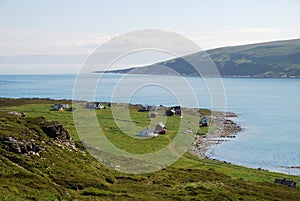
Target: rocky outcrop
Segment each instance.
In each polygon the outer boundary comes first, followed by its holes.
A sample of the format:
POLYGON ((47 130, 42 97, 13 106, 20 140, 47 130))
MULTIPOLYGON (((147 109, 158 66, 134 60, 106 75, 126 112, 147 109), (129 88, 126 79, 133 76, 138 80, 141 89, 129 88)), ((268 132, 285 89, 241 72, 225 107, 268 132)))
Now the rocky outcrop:
POLYGON ((41 127, 45 134, 46 133, 48 137, 52 138, 52 140, 53 144, 63 149, 67 149, 70 151, 78 151, 72 138, 71 138, 69 133, 64 128, 62 124, 57 123, 55 124, 41 127))
POLYGON ((6 136, 3 140, 3 144, 4 144, 7 150, 18 154, 29 155, 34 155, 41 156, 39 155, 44 149, 44 148, 36 143, 35 144, 35 140, 31 139, 32 140, 28 141, 24 139, 19 139, 18 137, 6 136))
POLYGON ((227 119, 225 119, 223 126, 223 130, 222 128, 220 137, 235 137, 235 134, 241 131, 242 131, 242 130, 241 126, 237 125, 237 123, 236 123, 231 120, 227 119))
POLYGON ((70 136, 70 135, 64 128, 62 124, 57 123, 55 124, 41 127, 44 132, 45 133, 46 133, 48 137, 52 138, 52 140, 53 144, 63 149, 67 149, 70 151, 78 151, 73 140, 70 136))
POLYGON ((64 128, 62 124, 52 124, 54 125, 46 126, 42 127, 42 129, 50 138, 54 138, 62 140, 70 140, 71 138, 69 134, 64 128))
MULTIPOLYGON (((43 145, 47 140, 43 141, 41 141, 34 136, 34 135, 30 138, 28 138, 27 133, 24 137, 24 138, 20 136, 19 137, 15 136, 6 136, 0 139, 1 142, 8 151, 18 154, 27 155, 35 155, 40 156, 40 153, 44 151, 45 149, 43 145)), ((58 123, 54 123, 56 124, 45 126, 41 126, 42 131, 50 138, 53 144, 54 145, 62 148, 63 149, 67 149, 71 151, 77 151, 77 149, 74 142, 67 131, 64 129, 63 125, 62 125, 58 123)))
POLYGON ((22 112, 11 111, 7 113, 13 115, 20 117, 26 117, 26 114, 22 112))

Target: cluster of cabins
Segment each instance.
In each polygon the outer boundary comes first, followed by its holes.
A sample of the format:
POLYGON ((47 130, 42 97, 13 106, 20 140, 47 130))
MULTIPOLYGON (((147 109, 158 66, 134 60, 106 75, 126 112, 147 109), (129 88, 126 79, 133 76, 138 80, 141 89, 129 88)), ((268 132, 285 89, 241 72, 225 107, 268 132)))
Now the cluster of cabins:
MULTIPOLYGON (((157 111, 161 110, 165 110, 165 115, 168 116, 175 116, 173 115, 181 116, 182 114, 181 107, 179 106, 175 106, 168 108, 167 108, 162 105, 156 106, 152 106, 146 105, 148 106, 141 106, 141 108, 137 111, 142 112, 150 112, 149 117, 150 118, 155 118, 159 116, 159 114, 157 111)), ((103 106, 100 102, 88 102, 85 104, 85 108, 92 109, 106 109, 107 107, 111 107, 111 103, 108 103, 107 106, 103 106)), ((69 111, 73 111, 76 109, 72 107, 70 107, 70 109, 68 104, 54 104, 51 109, 52 110, 57 111, 61 111, 65 110, 69 111)), ((205 127, 207 127, 209 123, 209 119, 207 117, 203 117, 200 121, 200 126, 205 127)))
MULTIPOLYGON (((141 106, 141 108, 137 111, 142 112, 151 112, 149 116, 150 118, 154 118, 158 116, 158 113, 154 111, 161 110, 165 110, 165 107, 161 105, 159 106, 141 106)), ((171 109, 166 110, 165 115, 167 116, 171 116, 176 115, 181 116, 181 107, 179 106, 175 106, 173 107, 169 108, 171 109)))
MULTIPOLYGON (((63 104, 57 103, 59 104, 54 104, 51 108, 51 110, 56 111, 62 111, 64 110, 69 111, 73 111, 76 109, 73 107, 69 107, 69 104, 63 104)), ((101 105, 101 103, 99 102, 87 102, 85 106, 85 108, 92 109, 106 109, 106 106, 101 105)), ((111 106, 111 104, 108 104, 108 106, 111 106)))
MULTIPOLYGON (((165 110, 165 107, 161 105, 159 106, 141 106, 141 108, 137 111, 142 112, 152 112, 149 114, 149 118, 154 118, 158 117, 159 113, 155 111, 160 110, 165 110)), ((173 115, 181 116, 182 114, 181 107, 179 106, 174 106, 172 107, 171 107, 165 111, 165 115, 168 116, 175 116, 173 115)), ((202 117, 199 123, 201 127, 207 127, 209 124, 209 118, 205 117, 202 117)))
MULTIPOLYGON (((166 128, 164 123, 162 121, 155 126, 154 130, 150 128, 147 128, 141 131, 139 131, 137 135, 143 137, 155 137, 159 135, 160 134, 167 134, 167 128, 166 128)), ((165 110, 165 107, 161 105, 159 106, 150 106, 146 105, 148 106, 141 106, 141 108, 137 111, 140 112, 150 112, 149 116, 147 117, 152 118, 157 118, 159 115, 160 114, 156 111, 161 111, 165 110)), ((181 116, 181 111, 180 106, 175 106, 175 107, 169 110, 166 110, 165 115, 170 116, 177 115, 181 116), (175 109, 176 107, 177 112, 176 114, 175 109), (169 111, 173 110, 172 111, 172 112, 169 111)))
MULTIPOLYGON (((160 110, 165 111, 163 115, 168 116, 172 116, 176 115, 178 116, 182 116, 182 110, 180 106, 175 106, 168 108, 165 107, 161 105, 159 106, 141 106, 141 108, 137 111, 142 112, 148 112, 150 113, 148 117, 151 118, 157 118, 159 115, 158 111, 160 110)), ((161 122, 156 125, 154 130, 150 128, 147 128, 143 130, 138 132, 138 136, 147 137, 155 137, 159 135, 160 134, 165 134, 167 133, 167 129, 164 124, 164 123, 161 122)), ((209 124, 209 120, 207 117, 203 117, 200 121, 199 123, 201 127, 207 127, 209 124)))
MULTIPOLYGON (((151 118, 156 118, 158 115, 157 110, 163 110, 167 109, 163 106, 162 105, 158 106, 141 106, 141 108, 137 111, 142 112, 151 112, 149 116, 151 118)), ((176 115, 181 116, 181 107, 179 106, 175 106, 165 111, 165 115, 168 116, 172 116, 176 115)))
MULTIPOLYGON (((182 115, 182 111, 180 106, 175 106, 168 108, 165 107, 161 105, 157 106, 152 106, 146 105, 148 106, 141 106, 141 108, 137 111, 140 112, 149 112, 149 118, 157 118, 159 115, 158 110, 163 111, 165 116, 173 116, 175 115, 180 116, 182 115)), ((147 128, 143 130, 138 132, 137 136, 148 137, 155 137, 159 135, 160 134, 165 134, 167 133, 167 129, 162 121, 156 125, 154 129, 147 128)), ((111 107, 110 103, 107 104, 107 106, 103 106, 100 102, 88 102, 85 104, 85 108, 92 109, 106 109, 107 107, 111 107)), ((73 111, 76 109, 74 108, 69 108, 69 104, 55 104, 52 106, 52 110, 59 111, 67 110, 68 111, 73 111)), ((203 117, 200 121, 199 123, 201 127, 207 127, 209 123, 209 119, 207 117, 203 117)))

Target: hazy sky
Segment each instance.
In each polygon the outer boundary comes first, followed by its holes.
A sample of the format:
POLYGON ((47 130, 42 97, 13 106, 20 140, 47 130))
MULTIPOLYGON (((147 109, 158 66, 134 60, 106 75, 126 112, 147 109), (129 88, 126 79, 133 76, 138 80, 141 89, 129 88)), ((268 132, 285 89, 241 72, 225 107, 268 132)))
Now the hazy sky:
POLYGON ((174 31, 191 39, 204 49, 225 46, 283 39, 300 38, 300 28, 299 24, 300 18, 300 0, 253 0, 249 1, 233 0, 220 1, 212 0, 203 1, 199 0, 191 1, 159 0, 144 1, 140 0, 106 0, 81 0, 53 0, 49 1, 29 0, 0 0, 0 56, 15 55, 47 54, 54 55, 89 54, 98 46, 105 41, 116 35, 135 30, 153 28, 174 31))

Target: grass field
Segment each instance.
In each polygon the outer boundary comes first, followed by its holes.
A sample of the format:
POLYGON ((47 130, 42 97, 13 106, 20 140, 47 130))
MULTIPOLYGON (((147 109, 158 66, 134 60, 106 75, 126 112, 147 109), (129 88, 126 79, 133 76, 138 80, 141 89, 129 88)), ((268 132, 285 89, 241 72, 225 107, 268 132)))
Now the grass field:
MULTIPOLYGON (((1 142, 0 147, 1 151, 0 176, 0 200, 300 200, 300 190, 273 184, 274 178, 286 178, 300 182, 300 177, 247 168, 226 163, 207 159, 200 159, 187 152, 176 162, 163 170, 151 173, 136 175, 123 173, 113 170, 94 159, 85 149, 80 142, 76 130, 72 112, 66 111, 50 111, 51 106, 56 102, 71 104, 67 101, 61 101, 30 99, 22 100, 8 99, 0 99, 0 123, 1 142), (78 151, 70 150, 63 146, 59 146, 43 133, 40 126, 44 119, 62 123, 74 139, 78 151), (45 148, 40 157, 32 155, 25 156, 8 151, 4 143, 4 136, 11 136, 29 141, 34 141, 45 148), (10 115, 5 111, 12 111, 25 112, 27 117, 23 118, 10 115)), ((168 134, 149 139, 143 139, 133 138, 120 130, 117 126, 110 108, 96 111, 96 116, 102 131, 105 135, 115 146, 132 153, 146 153, 156 151, 169 144, 176 135, 178 128, 178 123, 181 119, 177 116, 169 117, 166 123, 168 134)), ((140 127, 147 127, 151 120, 147 117, 148 113, 138 112, 138 106, 130 106, 130 118, 140 127)), ((198 133, 204 133, 208 130, 199 128, 198 133)), ((121 122, 123 117, 119 116, 121 122)))

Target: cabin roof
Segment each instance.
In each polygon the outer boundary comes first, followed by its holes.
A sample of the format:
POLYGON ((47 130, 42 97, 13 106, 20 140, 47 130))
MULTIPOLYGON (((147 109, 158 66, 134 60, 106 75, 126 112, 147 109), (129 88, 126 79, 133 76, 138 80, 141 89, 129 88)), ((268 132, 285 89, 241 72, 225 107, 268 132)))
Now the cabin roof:
POLYGON ((280 179, 276 178, 274 181, 274 183, 281 184, 291 187, 295 186, 296 184, 296 182, 291 180, 288 180, 284 178, 285 179, 280 179))

